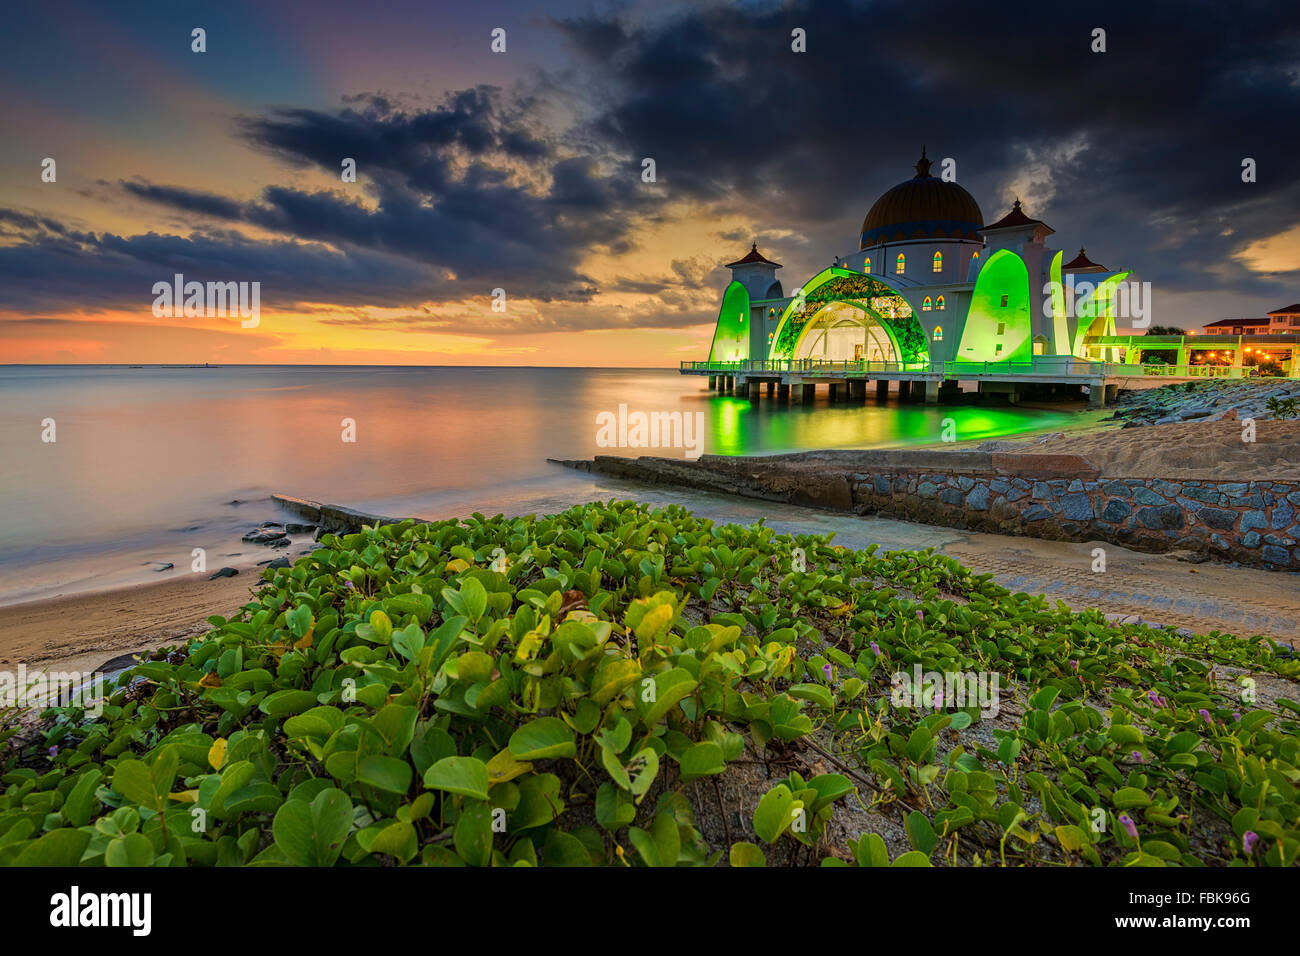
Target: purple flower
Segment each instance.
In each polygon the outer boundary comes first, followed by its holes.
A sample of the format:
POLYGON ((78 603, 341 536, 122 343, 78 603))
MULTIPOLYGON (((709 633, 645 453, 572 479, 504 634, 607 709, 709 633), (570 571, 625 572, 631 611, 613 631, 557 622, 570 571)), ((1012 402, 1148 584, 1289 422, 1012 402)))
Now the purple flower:
POLYGON ((881 651, 877 644, 874 641, 869 644, 873 652, 877 657, 881 657, 881 651))
POLYGON ((936 691, 934 699, 934 705, 935 709, 941 709, 943 705, 944 696, 942 687, 938 687, 936 691))
POLYGON ((1128 814, 1121 814, 1118 819, 1120 823, 1131 838, 1135 840, 1138 838, 1138 832, 1136 826, 1131 818, 1128 814))
POLYGON ((1258 835, 1254 831, 1248 830, 1243 834, 1242 839, 1243 848, 1246 854, 1251 854, 1258 839, 1258 835))
POLYGON ((924 625, 924 619, 923 610, 918 609, 916 613, 919 621, 924 625))
POLYGON ((1211 715, 1207 709, 1202 708, 1198 710, 1199 714, 1205 722, 1210 723, 1213 721, 1211 715))
POLYGON ((1147 693, 1148 698, 1153 705, 1157 707, 1165 707, 1165 700, 1153 690, 1152 690, 1147 693))
POLYGON ((1079 664, 1077 660, 1071 660, 1071 665, 1073 670, 1077 671, 1079 668, 1079 664))
POLYGON ((1136 762, 1140 763, 1144 763, 1143 757, 1140 752, 1135 750, 1131 752, 1131 755, 1136 762))
POLYGON ((1240 721, 1241 717, 1240 712, 1234 712, 1233 717, 1234 721, 1240 721))
POLYGON ((59 751, 58 745, 53 745, 48 748, 48 753, 51 759, 55 758, 59 751))
POLYGON ((823 665, 822 670, 828 682, 832 679, 832 669, 831 664, 827 663, 823 665))

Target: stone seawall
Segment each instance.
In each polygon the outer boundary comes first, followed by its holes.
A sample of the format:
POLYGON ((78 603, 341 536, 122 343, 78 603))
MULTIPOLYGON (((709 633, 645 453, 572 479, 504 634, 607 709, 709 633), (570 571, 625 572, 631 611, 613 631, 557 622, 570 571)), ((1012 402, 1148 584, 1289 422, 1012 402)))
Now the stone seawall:
POLYGON ((613 476, 864 514, 873 514, 977 531, 1060 540, 1112 542, 1135 550, 1187 552, 1277 570, 1300 570, 1300 482, 1269 480, 1234 482, 1145 478, 1102 478, 1088 460, 1070 455, 1014 455, 901 451, 869 453, 819 453, 751 458, 705 456, 696 461, 642 457, 637 459, 598 456, 595 460, 559 464, 613 476))

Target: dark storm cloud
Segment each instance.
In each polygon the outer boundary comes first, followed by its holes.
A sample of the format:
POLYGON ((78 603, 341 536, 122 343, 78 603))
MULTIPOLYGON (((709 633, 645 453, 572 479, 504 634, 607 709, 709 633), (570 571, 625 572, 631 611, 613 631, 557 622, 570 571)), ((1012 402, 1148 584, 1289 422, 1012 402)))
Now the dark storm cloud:
POLYGON ((207 229, 191 236, 92 236, 24 211, 0 212, 0 305, 26 309, 50 295, 109 304, 181 264, 232 279, 257 269, 281 278, 283 297, 352 305, 458 301, 503 286, 510 295, 553 303, 536 325, 485 319, 484 332, 675 324, 715 311, 725 263, 758 239, 765 253, 783 262, 787 288, 854 247, 864 213, 881 192, 909 176, 922 142, 933 159, 956 158, 958 179, 979 200, 987 222, 1006 212, 1016 182, 1041 199, 1028 211, 1058 229, 1054 242, 1178 291, 1235 290, 1296 299, 1295 287, 1261 281, 1232 259, 1247 242, 1286 231, 1300 219, 1300 25, 1288 3, 1092 3, 1015 9, 953 0, 856 4, 807 0, 783 5, 691 7, 643 20, 637 7, 553 21, 573 55, 565 70, 508 93, 484 85, 455 92, 433 108, 390 95, 357 94, 337 110, 283 109, 238 120, 237 135, 292 168, 319 170, 336 182, 329 191, 275 183, 250 200, 141 180, 121 184, 124 193, 194 217, 207 229), (599 288, 580 265, 592 251, 621 255, 639 247, 639 229, 668 215, 664 199, 753 226, 721 232, 715 260, 642 261, 605 290, 642 293, 646 309, 582 311, 599 288), (582 101, 574 128, 544 127, 540 99, 560 88, 582 101), (639 182, 642 157, 654 158, 659 182, 649 190, 639 182), (272 242, 241 238, 233 231, 248 225, 285 237, 272 242), (337 181, 344 157, 357 160, 358 184, 337 181), (1241 160, 1258 161, 1259 182, 1241 183, 1241 160), (1107 53, 1089 51, 1095 27, 1107 30, 1107 53), (792 29, 806 30, 807 53, 790 51, 792 29))
MULTIPOLYGON (((228 231, 179 237, 151 233, 128 237, 70 231, 59 226, 62 232, 51 234, 28 233, 23 243, 0 247, 0 308, 39 313, 124 309, 149 314, 154 300, 153 283, 170 282, 177 271, 188 281, 260 281, 262 309, 290 308, 297 302, 325 301, 345 305, 397 305, 440 294, 428 271, 404 259, 369 250, 351 250, 347 255, 322 245, 290 240, 254 241, 228 231)), ((10 210, 0 210, 0 221, 23 217, 10 210)))
POLYGON ((877 195, 908 176, 920 144, 927 143, 931 158, 957 158, 959 179, 980 201, 988 222, 1006 212, 1003 190, 1037 156, 1055 193, 1048 208, 1030 210, 1056 226, 1063 244, 1084 242, 1150 277, 1200 288, 1206 268, 1222 264, 1245 240, 1280 233, 1300 219, 1300 126, 1300 23, 1291 4, 1276 2, 1041 5, 1016 13, 995 5, 942 0, 925 4, 814 2, 741 11, 717 5, 650 28, 627 16, 560 20, 558 26, 608 88, 609 107, 591 125, 615 150, 656 159, 660 178, 675 192, 733 201, 763 224, 790 226, 836 244, 826 252, 850 249, 859 222, 877 195), (1257 184, 1241 183, 1241 160, 1255 157, 1261 173, 1257 184), (1090 52, 1092 29, 1107 30, 1107 53, 1090 52), (807 53, 790 52, 791 30, 806 30, 807 53))

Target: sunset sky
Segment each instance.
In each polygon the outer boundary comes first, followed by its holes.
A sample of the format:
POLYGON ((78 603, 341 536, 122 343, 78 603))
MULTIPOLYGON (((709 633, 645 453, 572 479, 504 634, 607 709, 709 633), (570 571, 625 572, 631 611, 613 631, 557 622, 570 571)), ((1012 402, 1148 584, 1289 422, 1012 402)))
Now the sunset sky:
POLYGON ((933 160, 950 157, 990 223, 1016 199, 1055 229, 1054 244, 1153 283, 1156 323, 1194 328, 1220 317, 1257 316, 1300 299, 1300 27, 1292 2, 1031 5, 959 2, 623 3, 465 3, 316 0, 74 3, 6 3, 0 63, 0 362, 431 364, 665 366, 706 355, 730 262, 757 241, 789 289, 856 247, 860 223, 876 196, 910 175, 923 142, 933 160), (189 280, 261 282, 261 324, 242 329, 238 318, 155 318, 152 287, 180 272, 189 280), (1090 52, 1093 28, 1107 29, 1107 53, 1090 52), (807 31, 807 53, 791 52, 792 29, 807 31), (506 29, 506 53, 490 51, 492 29, 506 29), (205 29, 207 52, 191 52, 192 28, 205 29), (1242 183, 1243 158, 1257 161, 1257 182, 1242 183), (356 183, 339 178, 345 157, 357 161, 356 183), (641 181, 644 157, 655 159, 657 183, 641 181), (506 312, 491 311, 493 288, 506 290, 506 312), (41 181, 44 158, 56 160, 57 181, 41 181))

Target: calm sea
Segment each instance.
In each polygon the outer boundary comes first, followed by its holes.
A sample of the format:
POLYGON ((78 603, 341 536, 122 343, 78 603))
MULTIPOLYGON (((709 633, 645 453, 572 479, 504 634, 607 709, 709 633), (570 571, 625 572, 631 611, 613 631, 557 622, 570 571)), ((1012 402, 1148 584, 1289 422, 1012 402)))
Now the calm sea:
POLYGON ((261 546, 240 544, 240 534, 266 519, 279 519, 267 497, 276 491, 380 512, 442 518, 473 513, 543 513, 610 496, 682 501, 720 518, 745 517, 749 506, 631 486, 547 464, 546 458, 588 458, 596 454, 684 456, 683 449, 611 449, 597 445, 597 416, 619 410, 703 412, 703 453, 759 454, 815 448, 880 447, 937 442, 946 416, 954 419, 959 439, 985 438, 1069 424, 1071 412, 989 407, 933 407, 887 404, 791 406, 715 395, 700 378, 679 376, 676 371, 541 368, 253 367, 6 366, 0 377, 0 604, 191 573, 192 549, 204 548, 209 571, 224 565, 248 567, 273 555, 261 546), (345 418, 354 422, 356 442, 343 441, 345 418), (46 419, 53 419, 55 442, 42 441, 46 419), (150 562, 173 563, 173 570, 156 572, 150 562))

